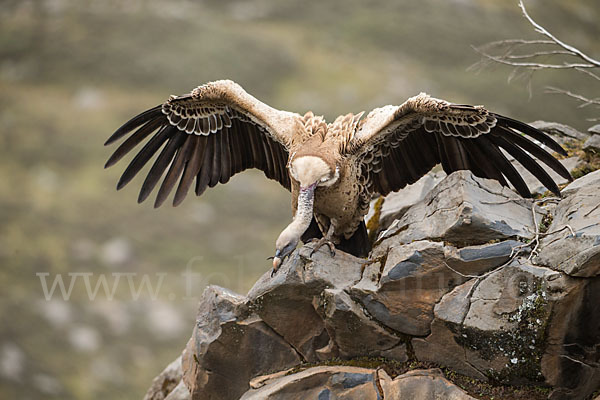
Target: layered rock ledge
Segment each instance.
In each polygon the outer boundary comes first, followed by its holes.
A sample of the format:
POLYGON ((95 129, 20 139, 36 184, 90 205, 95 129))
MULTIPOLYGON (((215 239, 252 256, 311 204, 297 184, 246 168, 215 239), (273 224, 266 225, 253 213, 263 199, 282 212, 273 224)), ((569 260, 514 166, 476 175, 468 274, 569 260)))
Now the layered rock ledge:
POLYGON ((478 178, 465 170, 443 177, 430 175, 428 183, 437 183, 429 192, 407 195, 413 203, 398 202, 396 216, 389 206, 384 215, 380 212, 379 236, 367 261, 339 252, 332 258, 326 248, 312 255, 310 244, 295 251, 273 278, 266 272, 245 297, 214 285, 205 289, 192 335, 180 362, 172 364, 155 381, 146 399, 429 399, 514 398, 587 399, 600 388, 600 171, 592 172, 564 187, 562 199, 524 199, 492 180, 478 178))

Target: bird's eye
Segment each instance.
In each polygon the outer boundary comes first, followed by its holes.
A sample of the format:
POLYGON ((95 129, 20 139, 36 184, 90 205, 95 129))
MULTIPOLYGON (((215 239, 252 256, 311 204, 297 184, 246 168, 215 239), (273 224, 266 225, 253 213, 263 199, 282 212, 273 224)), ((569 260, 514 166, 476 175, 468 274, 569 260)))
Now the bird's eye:
POLYGON ((327 177, 323 177, 322 179, 321 177, 321 182, 325 182, 329 179, 327 177))

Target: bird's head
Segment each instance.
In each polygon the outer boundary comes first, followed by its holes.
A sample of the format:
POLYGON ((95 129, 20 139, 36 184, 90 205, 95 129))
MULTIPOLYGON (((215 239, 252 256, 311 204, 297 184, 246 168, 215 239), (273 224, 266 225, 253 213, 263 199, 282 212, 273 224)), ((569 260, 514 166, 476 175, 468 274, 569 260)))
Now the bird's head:
POLYGON ((277 271, 282 262, 295 250, 299 242, 301 236, 303 232, 295 232, 289 225, 288 228, 284 229, 281 233, 276 242, 276 250, 275 254, 273 258, 273 271, 277 271))
POLYGON ((290 172, 293 178, 299 182, 301 188, 307 188, 315 184, 318 186, 331 186, 339 179, 339 168, 331 166, 320 157, 314 156, 302 156, 292 160, 290 167, 290 172))

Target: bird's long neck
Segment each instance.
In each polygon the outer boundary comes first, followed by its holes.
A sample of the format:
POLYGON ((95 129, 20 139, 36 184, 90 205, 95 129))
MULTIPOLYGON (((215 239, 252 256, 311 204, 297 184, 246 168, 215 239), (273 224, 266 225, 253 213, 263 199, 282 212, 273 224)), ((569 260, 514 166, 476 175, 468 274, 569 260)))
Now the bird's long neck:
POLYGON ((307 230, 311 222, 313 214, 314 192, 316 185, 316 183, 306 188, 300 188, 298 199, 298 204, 296 212, 292 222, 284 230, 298 238, 307 230))
POLYGON ((300 188, 298 199, 298 205, 297 209, 296 214, 292 223, 297 223, 304 228, 302 234, 307 229, 312 219, 313 214, 314 196, 314 191, 317 184, 313 184, 306 188, 300 188))

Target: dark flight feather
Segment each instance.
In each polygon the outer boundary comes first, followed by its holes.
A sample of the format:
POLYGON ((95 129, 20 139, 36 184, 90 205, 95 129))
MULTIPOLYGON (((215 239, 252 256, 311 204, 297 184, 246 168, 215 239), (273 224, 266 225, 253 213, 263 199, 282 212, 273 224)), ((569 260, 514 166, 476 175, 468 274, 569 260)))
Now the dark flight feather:
POLYGON ((528 187, 521 176, 511 163, 494 144, 490 141, 488 137, 483 136, 477 139, 480 146, 491 159, 492 161, 515 188, 520 195, 527 198, 532 197, 528 187))
POLYGON ((562 163, 545 150, 524 136, 508 128, 501 127, 502 135, 509 141, 514 143, 547 165, 564 178, 570 181, 573 180, 569 172, 562 163))
POLYGON ((134 133, 123 142, 115 151, 111 156, 106 163, 104 167, 107 168, 113 165, 117 162, 126 154, 130 151, 145 139, 149 135, 157 129, 162 125, 162 120, 151 120, 142 126, 134 133))
POLYGON ((108 145, 119 139, 134 129, 146 122, 161 116, 162 115, 161 104, 144 112, 136 116, 124 124, 113 133, 107 140, 103 145, 108 145))
POLYGON ((212 171, 213 161, 214 147, 215 135, 209 135, 206 140, 206 146, 201 164, 202 166, 199 171, 197 176, 196 183, 195 192, 198 197, 205 191, 209 184, 212 171))
POLYGON ((567 155, 566 151, 555 141, 552 138, 541 131, 531 126, 520 121, 515 120, 511 118, 494 114, 498 120, 498 124, 501 126, 504 126, 515 129, 530 136, 535 139, 544 144, 556 152, 564 156, 567 155))
POLYGON ((164 173, 166 169, 172 161, 177 150, 187 137, 183 135, 172 135, 159 155, 148 173, 144 182, 141 187, 138 199, 138 203, 143 202, 148 197, 164 173))
POLYGON ((185 138, 185 143, 179 148, 171 165, 160 187, 155 200, 154 207, 157 208, 164 203, 177 181, 183 172, 185 164, 189 158, 194 144, 193 136, 190 135, 185 138))
POLYGON ((511 143, 502 136, 498 136, 490 135, 490 140, 499 147, 501 147, 514 157, 518 162, 535 176, 542 184, 556 195, 560 197, 560 190, 554 181, 540 165, 524 151, 513 143, 511 143))
POLYGON ((203 159, 206 142, 206 137, 194 136, 192 137, 193 143, 193 147, 191 156, 189 160, 185 165, 183 174, 175 194, 173 202, 173 206, 178 206, 183 201, 189 190, 194 180, 197 176, 201 167, 201 163, 203 159))
POLYGON ((146 144, 138 153, 130 163, 122 175, 117 185, 117 190, 119 190, 132 180, 135 176, 148 161, 164 143, 168 139, 171 132, 174 128, 170 126, 165 126, 158 131, 146 144))

